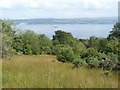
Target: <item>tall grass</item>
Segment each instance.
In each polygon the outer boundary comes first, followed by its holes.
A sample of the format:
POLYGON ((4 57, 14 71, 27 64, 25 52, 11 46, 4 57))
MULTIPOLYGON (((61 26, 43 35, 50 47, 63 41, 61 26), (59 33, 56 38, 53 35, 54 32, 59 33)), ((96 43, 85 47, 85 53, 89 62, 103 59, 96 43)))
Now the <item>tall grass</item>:
POLYGON ((108 77, 103 74, 104 71, 97 69, 90 69, 82 67, 78 69, 77 68, 73 69, 72 70, 73 65, 70 63, 62 63, 57 61, 55 56, 41 55, 37 55, 39 56, 17 56, 11 60, 3 60, 3 78, 2 76, 3 82, 3 88, 117 88, 118 86, 118 77, 116 73, 112 73, 114 74, 108 77))
POLYGON ((2 89, 2 59, 0 57, 0 90, 2 89))

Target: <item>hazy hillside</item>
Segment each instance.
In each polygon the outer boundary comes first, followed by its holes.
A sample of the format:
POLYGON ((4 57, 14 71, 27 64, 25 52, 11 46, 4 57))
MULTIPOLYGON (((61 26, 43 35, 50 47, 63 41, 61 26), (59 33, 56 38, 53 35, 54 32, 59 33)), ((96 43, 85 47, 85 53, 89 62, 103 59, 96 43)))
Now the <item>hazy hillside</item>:
POLYGON ((15 20, 17 24, 23 23, 32 24, 113 24, 117 22, 117 17, 111 17, 107 18, 81 18, 67 19, 60 19, 48 18, 42 19, 44 18, 32 19, 23 19, 15 20))

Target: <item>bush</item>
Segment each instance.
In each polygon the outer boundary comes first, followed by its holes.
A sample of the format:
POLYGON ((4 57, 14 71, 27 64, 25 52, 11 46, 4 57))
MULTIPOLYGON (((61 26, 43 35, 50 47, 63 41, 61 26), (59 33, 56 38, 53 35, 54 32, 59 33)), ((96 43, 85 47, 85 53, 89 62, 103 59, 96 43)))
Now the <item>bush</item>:
POLYGON ((103 60, 107 60, 108 57, 107 56, 105 53, 98 53, 98 60, 101 61, 103 60))
POLYGON ((109 41, 106 46, 105 48, 105 52, 108 53, 108 52, 116 54, 118 54, 119 50, 119 44, 120 44, 117 38, 114 38, 110 40, 109 41))
POLYGON ((100 63, 97 57, 90 57, 88 58, 87 59, 88 67, 93 68, 91 67, 97 68, 98 67, 100 63))
POLYGON ((99 54, 97 50, 93 48, 89 48, 85 50, 84 50, 82 54, 81 53, 81 58, 94 57, 98 56, 98 54, 99 54))
POLYGON ((87 64, 85 60, 80 58, 81 57, 77 57, 73 59, 73 64, 76 63, 77 63, 81 66, 87 66, 87 64))
POLYGON ((48 46, 43 46, 41 49, 41 54, 51 54, 52 53, 52 49, 48 46))
POLYGON ((73 51, 71 47, 66 45, 60 44, 58 45, 57 45, 53 48, 53 52, 57 57, 58 61, 65 62, 72 62, 75 56, 73 51))
POLYGON ((100 66, 99 67, 104 69, 105 70, 111 70, 116 69, 117 70, 118 69, 117 64, 118 66, 118 55, 117 55, 113 53, 108 53, 107 55, 106 53, 106 58, 104 60, 103 58, 101 62, 100 60, 100 66))
POLYGON ((108 53, 107 55, 108 57, 110 70, 112 70, 116 68, 117 70, 118 68, 118 66, 117 66, 119 62, 118 59, 118 55, 113 53, 108 53))
POLYGON ((113 62, 114 64, 118 62, 118 55, 113 53, 108 53, 107 55, 109 60, 113 62))
POLYGON ((79 56, 80 54, 81 56, 81 53, 87 48, 80 42, 76 42, 78 43, 74 43, 76 44, 72 47, 75 54, 79 56))

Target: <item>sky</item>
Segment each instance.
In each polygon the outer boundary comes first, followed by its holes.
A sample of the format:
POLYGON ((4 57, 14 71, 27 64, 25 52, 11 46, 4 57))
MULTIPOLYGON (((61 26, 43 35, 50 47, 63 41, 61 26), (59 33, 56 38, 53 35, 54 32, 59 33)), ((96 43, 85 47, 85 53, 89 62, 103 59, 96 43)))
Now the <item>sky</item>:
POLYGON ((104 17, 114 17, 118 16, 118 1, 120 0, 0 0, 0 18, 5 19, 21 19, 38 18, 85 18, 104 17))

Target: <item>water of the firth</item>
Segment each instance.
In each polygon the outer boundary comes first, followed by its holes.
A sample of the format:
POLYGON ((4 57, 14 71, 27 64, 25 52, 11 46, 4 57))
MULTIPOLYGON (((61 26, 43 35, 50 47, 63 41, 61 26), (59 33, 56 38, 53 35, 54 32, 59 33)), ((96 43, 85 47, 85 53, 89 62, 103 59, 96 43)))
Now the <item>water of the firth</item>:
POLYGON ((54 31, 59 30, 63 30, 69 32, 71 32, 74 37, 79 38, 89 38, 91 36, 103 37, 107 37, 109 33, 112 29, 113 28, 113 24, 61 24, 57 25, 43 24, 29 24, 27 25, 23 24, 21 25, 17 25, 17 27, 23 30, 30 30, 35 31, 33 32, 40 34, 38 33, 47 35, 51 40, 54 33, 54 31))

